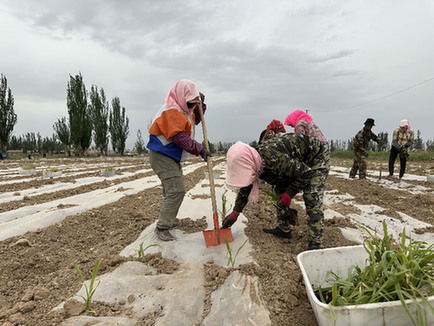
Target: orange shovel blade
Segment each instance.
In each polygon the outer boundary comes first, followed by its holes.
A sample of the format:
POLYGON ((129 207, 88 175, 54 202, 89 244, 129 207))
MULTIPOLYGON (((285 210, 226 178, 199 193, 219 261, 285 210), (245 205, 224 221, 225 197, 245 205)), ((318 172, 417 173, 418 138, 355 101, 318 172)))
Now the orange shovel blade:
POLYGON ((203 233, 207 248, 208 247, 213 246, 217 246, 221 244, 225 244, 226 242, 226 236, 227 238, 229 243, 233 242, 233 238, 232 236, 231 229, 215 229, 211 230, 207 230, 203 231, 203 233))
POLYGON ((220 229, 218 221, 218 215, 219 214, 215 213, 213 215, 213 219, 215 228, 212 230, 207 230, 203 231, 203 233, 207 248, 208 247, 213 246, 217 246, 223 243, 226 243, 226 237, 228 240, 228 242, 233 242, 233 238, 232 236, 231 229, 220 229))
POLYGON ((213 246, 217 246, 220 244, 219 241, 219 237, 217 236, 216 229, 212 229, 214 230, 207 230, 203 231, 203 233, 207 248, 208 247, 213 246))
POLYGON ((226 241, 226 236, 227 238, 229 243, 233 242, 233 238, 232 236, 231 229, 229 228, 225 229, 220 229, 219 231, 220 243, 225 243, 226 241))

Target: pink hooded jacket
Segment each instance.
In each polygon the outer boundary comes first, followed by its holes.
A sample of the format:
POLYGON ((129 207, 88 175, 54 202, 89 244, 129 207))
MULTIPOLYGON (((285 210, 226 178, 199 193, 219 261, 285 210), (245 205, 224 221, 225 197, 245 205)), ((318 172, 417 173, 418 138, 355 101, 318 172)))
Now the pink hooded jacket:
POLYGON ((295 110, 287 116, 284 122, 285 125, 288 125, 292 127, 295 127, 298 121, 304 119, 310 122, 314 121, 313 120, 312 117, 303 111, 299 110, 295 110))

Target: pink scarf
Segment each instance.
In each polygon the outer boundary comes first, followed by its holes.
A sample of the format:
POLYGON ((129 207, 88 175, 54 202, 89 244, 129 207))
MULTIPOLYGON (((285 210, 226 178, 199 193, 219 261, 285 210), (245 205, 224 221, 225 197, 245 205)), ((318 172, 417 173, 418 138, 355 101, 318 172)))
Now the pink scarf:
POLYGON ((253 187, 249 196, 249 200, 256 201, 259 196, 259 175, 262 163, 262 159, 259 154, 255 149, 244 143, 239 141, 230 147, 227 153, 227 170, 226 183, 231 187, 240 188, 248 186, 253 183, 253 187))
POLYGON ((409 138, 410 134, 410 130, 411 131, 410 125, 408 120, 403 119, 402 121, 401 119, 399 126, 401 130, 406 132, 406 134, 409 138), (406 129, 404 128, 407 127, 406 129))
POLYGON ((298 121, 304 119, 310 121, 308 122, 312 122, 313 121, 312 117, 303 111, 299 110, 295 110, 287 116, 284 122, 285 125, 288 125, 292 127, 295 127, 298 121))
POLYGON ((194 108, 189 109, 186 103, 200 97, 199 92, 197 87, 192 81, 183 79, 185 80, 179 80, 172 88, 168 93, 164 103, 170 108, 174 108, 182 112, 188 116, 192 116, 194 108))

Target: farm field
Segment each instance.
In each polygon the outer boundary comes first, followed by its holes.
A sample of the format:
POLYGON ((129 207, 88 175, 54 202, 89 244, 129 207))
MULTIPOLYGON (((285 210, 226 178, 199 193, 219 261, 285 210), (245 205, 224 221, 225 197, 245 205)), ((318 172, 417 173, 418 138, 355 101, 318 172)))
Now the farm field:
MULTIPOLYGON (((83 158, 0 161, 0 325, 85 325, 98 322, 106 325, 226 325, 249 320, 246 325, 316 325, 316 320, 307 297, 296 256, 307 248, 307 226, 302 196, 297 194, 291 206, 298 210, 299 221, 293 230, 293 240, 289 243, 262 232, 262 228, 274 227, 276 219, 274 209, 263 193, 257 203, 249 203, 232 230, 234 241, 232 247, 234 252, 248 239, 233 264, 227 264, 228 256, 225 244, 207 249, 201 231, 213 229, 209 182, 205 179, 206 164, 194 157, 183 166, 187 194, 178 216, 178 226, 172 231, 178 240, 168 243, 161 242, 152 234, 162 201, 162 191, 159 180, 154 174, 146 157, 117 157, 113 158, 83 158), (101 260, 97 278, 100 282, 91 304, 94 313, 83 313, 76 302, 84 292, 75 265, 79 266, 86 279, 90 279, 96 260, 101 260), (57 168, 62 174, 51 178, 44 177, 43 172, 51 167, 57 168), (148 248, 145 262, 136 255, 141 243, 148 248), (23 165, 35 165, 35 174, 24 174, 20 170, 23 165), (101 170, 114 167, 116 175, 108 177, 102 175, 101 170)), ((412 239, 434 242, 434 183, 426 182, 426 171, 434 169, 434 163, 408 162, 407 173, 401 183, 386 180, 387 162, 368 161, 368 180, 348 179, 349 159, 332 159, 332 168, 327 180, 325 202, 325 248, 360 244, 363 238, 358 226, 362 225, 381 234, 381 223, 385 219, 389 230, 397 239, 405 226, 406 233, 411 232, 412 239)), ((224 187, 225 157, 213 157, 213 165, 222 171, 222 178, 215 181, 219 209, 223 193, 228 199, 228 209, 234 202, 236 194, 224 187)))

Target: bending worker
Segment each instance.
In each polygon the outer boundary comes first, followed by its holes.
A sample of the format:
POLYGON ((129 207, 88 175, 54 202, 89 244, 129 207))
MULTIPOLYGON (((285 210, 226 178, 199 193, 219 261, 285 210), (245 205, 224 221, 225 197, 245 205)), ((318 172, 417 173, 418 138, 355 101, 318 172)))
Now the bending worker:
POLYGON ((257 201, 259 194, 259 179, 263 179, 272 186, 279 199, 276 204, 277 222, 277 227, 270 229, 263 229, 263 231, 278 237, 291 240, 291 225, 295 225, 297 221, 297 212, 289 207, 292 199, 298 192, 303 191, 303 198, 305 203, 309 228, 308 237, 309 241, 308 249, 319 249, 323 240, 324 215, 323 210, 323 202, 325 183, 330 167, 330 156, 328 145, 316 138, 299 134, 290 133, 282 135, 278 135, 259 145, 257 150, 242 142, 237 142, 227 151, 227 173, 226 184, 231 188, 239 189, 233 211, 223 220, 223 228, 231 227, 235 222, 249 200, 257 201))

